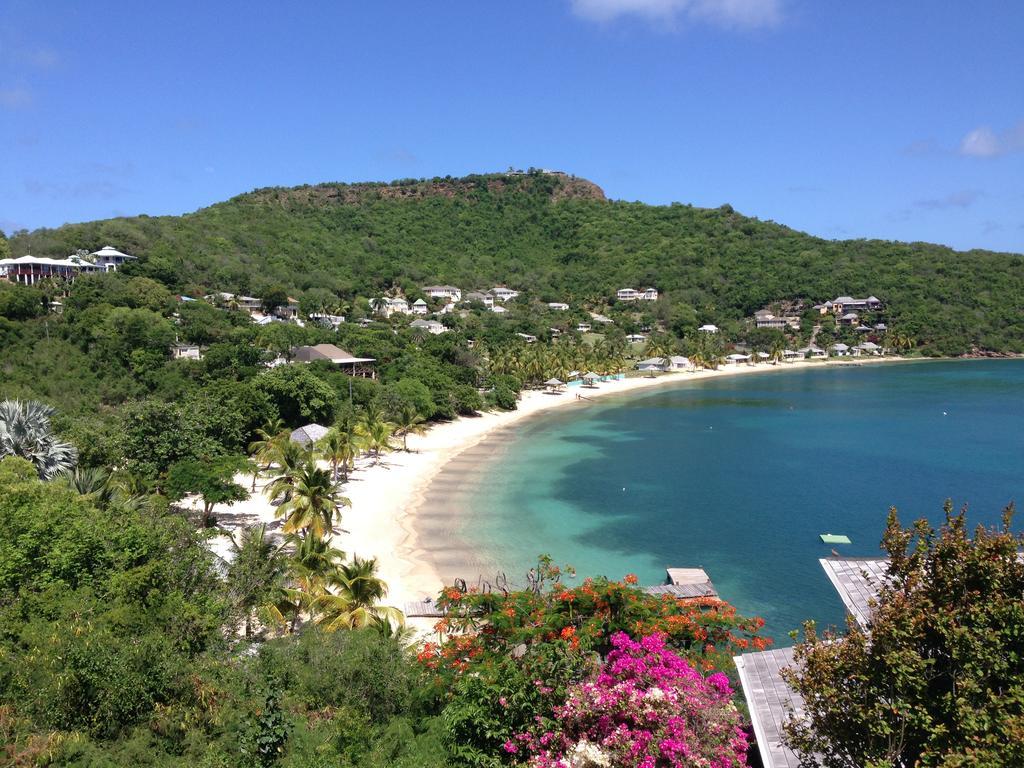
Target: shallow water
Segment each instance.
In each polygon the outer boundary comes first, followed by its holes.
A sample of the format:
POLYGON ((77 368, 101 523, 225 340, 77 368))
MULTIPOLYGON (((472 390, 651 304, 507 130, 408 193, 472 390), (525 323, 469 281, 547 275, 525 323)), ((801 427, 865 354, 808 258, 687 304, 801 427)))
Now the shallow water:
POLYGON ((443 577, 488 578, 500 569, 517 583, 541 552, 576 567, 580 575, 637 573, 643 583, 661 583, 665 566, 704 566, 722 595, 744 613, 761 615, 778 641, 808 617, 828 625, 843 622, 843 608, 817 560, 833 550, 817 537, 827 532, 849 535, 853 544, 834 547, 843 555, 877 555, 888 508, 895 504, 905 522, 923 515, 940 522, 945 498, 970 505, 969 523, 995 524, 1007 502, 1024 496, 1024 361, 984 360, 812 369, 700 381, 549 414, 512 428, 463 455, 441 474, 426 496, 423 541, 450 545, 434 552, 443 577), (441 513, 441 509, 469 511, 462 515, 441 513))

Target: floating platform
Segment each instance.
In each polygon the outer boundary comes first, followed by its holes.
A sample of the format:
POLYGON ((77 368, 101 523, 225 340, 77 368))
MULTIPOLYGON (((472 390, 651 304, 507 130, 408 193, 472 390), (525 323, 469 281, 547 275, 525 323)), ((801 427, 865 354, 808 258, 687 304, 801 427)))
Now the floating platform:
POLYGON ((850 544, 851 542, 850 538, 845 535, 840 535, 828 533, 820 534, 820 538, 823 543, 832 544, 850 544))

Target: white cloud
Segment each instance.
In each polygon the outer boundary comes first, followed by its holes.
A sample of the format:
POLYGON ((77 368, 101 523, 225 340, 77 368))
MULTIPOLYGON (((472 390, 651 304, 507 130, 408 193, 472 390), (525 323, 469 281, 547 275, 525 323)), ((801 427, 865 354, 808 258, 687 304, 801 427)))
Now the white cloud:
POLYGON ((975 157, 992 158, 1024 150, 1024 120, 1004 132, 997 132, 986 126, 981 126, 970 131, 961 142, 959 150, 962 155, 975 157))
POLYGON ((28 89, 17 87, 13 88, 0 89, 0 106, 9 109, 17 109, 29 106, 33 101, 33 94, 28 89))
POLYGON ((760 27, 773 25, 782 18, 782 0, 570 0, 573 12, 580 17, 599 22, 608 22, 620 17, 634 15, 657 21, 674 21, 678 19, 704 21, 727 27, 760 27))

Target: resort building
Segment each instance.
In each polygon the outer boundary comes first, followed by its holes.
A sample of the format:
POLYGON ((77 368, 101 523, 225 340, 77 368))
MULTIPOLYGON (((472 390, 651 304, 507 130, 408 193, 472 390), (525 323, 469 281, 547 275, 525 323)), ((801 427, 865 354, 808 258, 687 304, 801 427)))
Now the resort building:
POLYGON ((656 357, 643 360, 637 363, 635 367, 639 371, 661 371, 663 372, 685 370, 690 367, 690 362, 688 358, 684 356, 670 356, 666 363, 666 358, 656 357))
POLYGON ((880 355, 883 348, 871 341, 867 341, 857 345, 853 348, 856 354, 880 355))
POLYGON ((406 299, 399 297, 382 297, 370 299, 370 305, 376 313, 386 318, 396 314, 403 314, 407 315, 413 313, 406 299))
POLYGON ((423 292, 428 296, 435 298, 441 298, 451 302, 456 302, 461 301, 462 295, 462 291, 458 287, 447 285, 439 286, 427 286, 423 288, 423 292))
POLYGON ((830 349, 835 356, 847 356, 850 354, 850 350, 849 346, 843 343, 836 343, 831 346, 830 349))
POLYGON ((494 297, 494 299, 503 303, 519 296, 519 292, 504 286, 496 286, 490 290, 490 294, 494 297))
POLYGON ((274 314, 283 319, 289 320, 293 320, 298 317, 299 307, 297 300, 288 296, 287 304, 281 305, 272 310, 274 314))
POLYGON ((628 334, 626 337, 626 341, 630 343, 639 343, 643 342, 647 340, 647 336, 643 334, 637 333, 632 334, 628 334))
POLYGON ((822 315, 830 313, 840 315, 854 310, 861 311, 880 311, 883 307, 883 301, 872 295, 865 299, 860 299, 847 296, 840 296, 833 300, 825 302, 814 306, 822 315))
POLYGON ((124 264, 129 261, 136 260, 137 257, 119 251, 112 246, 107 245, 97 251, 89 254, 97 266, 101 267, 106 271, 116 271, 124 264))
POLYGON ((699 332, 712 333, 718 333, 719 329, 716 325, 710 324, 706 324, 701 326, 697 329, 699 332))
POLYGON ((228 292, 218 292, 204 297, 208 302, 231 309, 241 309, 251 314, 262 310, 262 301, 256 297, 236 295, 228 292))
POLYGON ((786 327, 786 322, 783 318, 777 317, 770 311, 762 309, 754 313, 754 320, 756 328, 782 329, 786 327))
POLYGON ((320 326, 337 330, 345 321, 345 317, 326 313, 311 313, 309 316, 310 321, 320 326))
POLYGON ((620 288, 616 294, 616 300, 625 302, 646 301, 656 301, 658 298, 658 291, 654 288, 647 288, 641 291, 631 288, 620 288))
POLYGON ((81 273, 91 273, 105 271, 102 267, 91 263, 77 256, 72 256, 67 259, 51 259, 27 255, 16 258, 0 259, 0 277, 14 283, 25 285, 33 285, 47 279, 59 279, 71 282, 81 273))
POLYGON ((557 302, 549 302, 548 305, 549 309, 560 311, 566 311, 569 309, 569 305, 567 303, 557 302))
POLYGON ((358 358, 332 344, 319 344, 312 346, 299 346, 291 349, 291 357, 294 361, 306 363, 324 361, 338 366, 347 374, 363 378, 375 378, 374 358, 358 358))
POLYGON ((485 307, 489 308, 493 306, 495 301, 494 296, 486 292, 475 291, 468 293, 465 297, 466 302, 481 302, 485 307))
POLYGON ((427 315, 429 310, 427 303, 421 298, 416 300, 411 307, 412 314, 417 315, 427 315))
POLYGON ((436 335, 442 334, 448 330, 443 324, 435 320, 416 319, 410 325, 410 329, 425 331, 431 334, 436 335))
POLYGON ((170 347, 172 359, 202 360, 202 354, 200 346, 195 344, 181 343, 177 342, 170 347))
POLYGON ((859 315, 855 312, 848 312, 840 316, 837 321, 838 325, 851 326, 859 325, 859 315))
POLYGON ((581 322, 577 324, 576 329, 577 331, 585 333, 591 331, 592 327, 590 323, 581 322))

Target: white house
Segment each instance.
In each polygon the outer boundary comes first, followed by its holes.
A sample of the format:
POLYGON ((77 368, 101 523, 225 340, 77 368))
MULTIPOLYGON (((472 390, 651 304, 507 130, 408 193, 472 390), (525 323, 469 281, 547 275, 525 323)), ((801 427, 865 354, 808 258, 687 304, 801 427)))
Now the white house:
POLYGON ((129 260, 135 260, 137 257, 121 252, 108 244, 99 250, 90 254, 93 258, 95 264, 107 271, 117 271, 117 269, 129 260))
POLYGON ((509 312, 506 308, 500 305, 494 305, 490 307, 490 311, 495 313, 502 314, 509 312))
POLYGON ((698 330, 700 332, 712 333, 716 333, 720 330, 718 327, 712 324, 706 324, 699 327, 698 330))
POLYGON ((659 296, 657 288, 647 288, 640 294, 639 298, 640 300, 649 301, 657 301, 659 296))
POLYGON ((77 274, 102 271, 102 268, 76 256, 61 260, 27 255, 16 258, 0 259, 0 277, 5 278, 9 281, 26 285, 32 285, 47 278, 60 278, 73 281, 77 274))
POLYGON ((427 286, 423 288, 423 292, 427 295, 434 298, 442 298, 452 302, 456 302, 461 301, 462 295, 462 291, 458 287, 447 285, 442 285, 438 286, 427 286))
POLYGON ((566 311, 569 309, 569 305, 567 303, 559 302, 549 302, 548 307, 553 310, 560 311, 566 311))
POLYGON ((849 346, 843 343, 836 343, 831 346, 830 349, 836 356, 848 356, 850 352, 848 351, 850 350, 849 346))
POLYGON ((524 333, 517 333, 517 336, 523 339, 528 344, 537 342, 537 337, 533 335, 524 333))
POLYGON ((636 333, 632 334, 628 334, 626 337, 627 342, 632 343, 638 343, 643 342, 647 340, 647 336, 643 334, 636 333))
POLYGON ((469 293, 465 296, 465 300, 469 302, 477 301, 481 303, 488 308, 493 307, 495 299, 490 293, 475 291, 469 293))
POLYGON ((425 301, 421 298, 416 300, 413 304, 411 310, 412 314, 419 315, 426 315, 428 312, 428 306, 425 301))
POLYGON ((603 324, 613 324, 614 322, 612 319, 599 313, 591 312, 590 315, 592 319, 596 322, 603 324))
POLYGON ((745 362, 750 360, 750 356, 738 353, 733 353, 726 356, 727 361, 733 364, 737 364, 740 362, 745 362))
POLYGON ((490 290, 491 295, 497 300, 501 302, 505 302, 518 296, 519 292, 504 286, 496 286, 490 290))
POLYGON ((202 353, 199 345, 176 342, 171 348, 171 354, 173 359, 202 360, 202 353))
POLYGON ((444 333, 448 330, 443 324, 435 320, 416 319, 410 324, 410 328, 417 330, 424 330, 432 334, 437 335, 444 333))
POLYGON ((640 371, 672 371, 685 370, 690 366, 690 362, 688 358, 684 356, 669 356, 667 364, 665 358, 656 357, 643 360, 636 364, 636 369, 640 371))
POLYGON ((345 322, 345 316, 335 315, 324 313, 311 313, 308 318, 315 324, 324 327, 329 327, 336 330, 345 322))
POLYGON ((755 324, 757 328, 782 329, 787 326, 787 318, 777 317, 769 310, 762 309, 754 313, 755 324))
POLYGON ((620 288, 616 294, 616 298, 618 301, 631 302, 639 300, 640 296, 639 292, 632 288, 620 288))
POLYGON ((591 331, 592 327, 590 323, 580 322, 576 328, 577 331, 585 333, 591 331))

